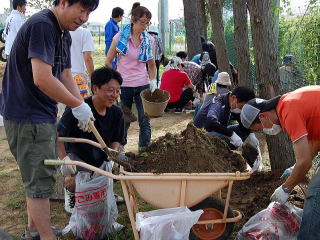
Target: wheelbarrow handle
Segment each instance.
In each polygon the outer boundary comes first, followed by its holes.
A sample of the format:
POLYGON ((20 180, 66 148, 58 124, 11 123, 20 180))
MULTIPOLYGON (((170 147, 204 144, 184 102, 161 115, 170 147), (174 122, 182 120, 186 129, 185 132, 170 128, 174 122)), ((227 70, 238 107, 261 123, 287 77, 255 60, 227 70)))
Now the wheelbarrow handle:
POLYGON ((49 159, 51 160, 48 159, 46 160, 44 160, 44 165, 65 165, 65 161, 63 160, 55 160, 49 159))

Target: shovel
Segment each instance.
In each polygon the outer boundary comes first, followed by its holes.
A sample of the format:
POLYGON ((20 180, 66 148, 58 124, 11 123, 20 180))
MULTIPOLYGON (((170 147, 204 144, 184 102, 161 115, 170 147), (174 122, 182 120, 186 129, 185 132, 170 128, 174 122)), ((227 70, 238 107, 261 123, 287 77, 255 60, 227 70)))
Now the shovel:
POLYGON ((126 168, 127 169, 133 170, 135 169, 133 165, 129 163, 129 158, 124 154, 112 149, 108 148, 101 136, 94 125, 94 123, 91 119, 89 122, 89 126, 91 130, 96 138, 98 140, 100 149, 105 152, 107 156, 111 158, 113 161, 126 168))

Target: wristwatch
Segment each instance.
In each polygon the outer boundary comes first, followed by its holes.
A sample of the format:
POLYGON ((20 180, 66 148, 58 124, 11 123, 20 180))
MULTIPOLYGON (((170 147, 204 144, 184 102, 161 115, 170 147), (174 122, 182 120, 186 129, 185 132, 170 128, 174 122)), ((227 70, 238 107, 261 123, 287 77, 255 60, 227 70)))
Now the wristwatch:
POLYGON ((282 188, 285 193, 289 194, 293 191, 291 190, 283 185, 282 184, 282 188))

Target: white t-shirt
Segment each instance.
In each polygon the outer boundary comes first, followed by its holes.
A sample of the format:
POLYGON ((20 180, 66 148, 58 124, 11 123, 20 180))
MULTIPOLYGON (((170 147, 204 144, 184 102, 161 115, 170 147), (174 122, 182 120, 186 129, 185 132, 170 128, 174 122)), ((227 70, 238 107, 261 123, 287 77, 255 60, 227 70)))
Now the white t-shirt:
POLYGON ((85 29, 86 28, 79 27, 78 29, 74 31, 70 31, 71 39, 72 37, 71 54, 71 65, 72 65, 71 69, 72 73, 81 73, 79 74, 85 73, 86 68, 85 65, 83 54, 85 52, 93 52, 95 51, 94 46, 94 44, 92 36, 89 30, 85 29))
POLYGON ((4 32, 5 42, 5 54, 8 55, 9 55, 14 41, 16 37, 18 31, 25 21, 24 14, 20 12, 17 10, 13 10, 7 18, 6 20, 4 32))

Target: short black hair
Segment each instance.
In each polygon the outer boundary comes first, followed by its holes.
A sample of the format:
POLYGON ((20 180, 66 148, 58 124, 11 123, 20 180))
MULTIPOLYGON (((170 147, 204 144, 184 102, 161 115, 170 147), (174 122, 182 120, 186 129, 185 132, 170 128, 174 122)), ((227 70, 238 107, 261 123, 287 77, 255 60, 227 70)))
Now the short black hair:
POLYGON ((123 81, 121 74, 117 71, 112 68, 106 67, 102 67, 97 69, 92 73, 91 78, 91 89, 93 93, 93 86, 95 85, 99 88, 103 85, 107 83, 111 80, 113 79, 115 80, 121 85, 123 81))
POLYGON ((114 9, 113 7, 112 14, 112 18, 115 18, 120 17, 124 15, 124 10, 123 9, 119 7, 115 7, 114 9))
POLYGON ((245 103, 254 98, 255 98, 255 94, 253 90, 250 88, 243 86, 238 86, 231 92, 231 96, 236 96, 238 103, 245 102, 245 103))
POLYGON ((176 56, 181 58, 181 59, 185 58, 183 59, 187 58, 187 53, 184 51, 180 51, 176 53, 176 56))
MULTIPOLYGON (((93 11, 97 8, 99 4, 99 0, 67 0, 70 6, 78 2, 80 2, 81 5, 85 8, 87 8, 91 10, 92 11, 93 11)), ((54 0, 53 3, 54 6, 58 6, 58 5, 60 1, 61 0, 54 0)))
POLYGON ((208 75, 209 76, 214 76, 214 72, 215 73, 217 68, 216 67, 213 63, 210 62, 208 63, 204 66, 202 68, 204 73, 208 75))
POLYGON ((27 1, 25 0, 14 0, 12 1, 13 9, 16 10, 18 6, 23 6, 27 4, 27 1))

